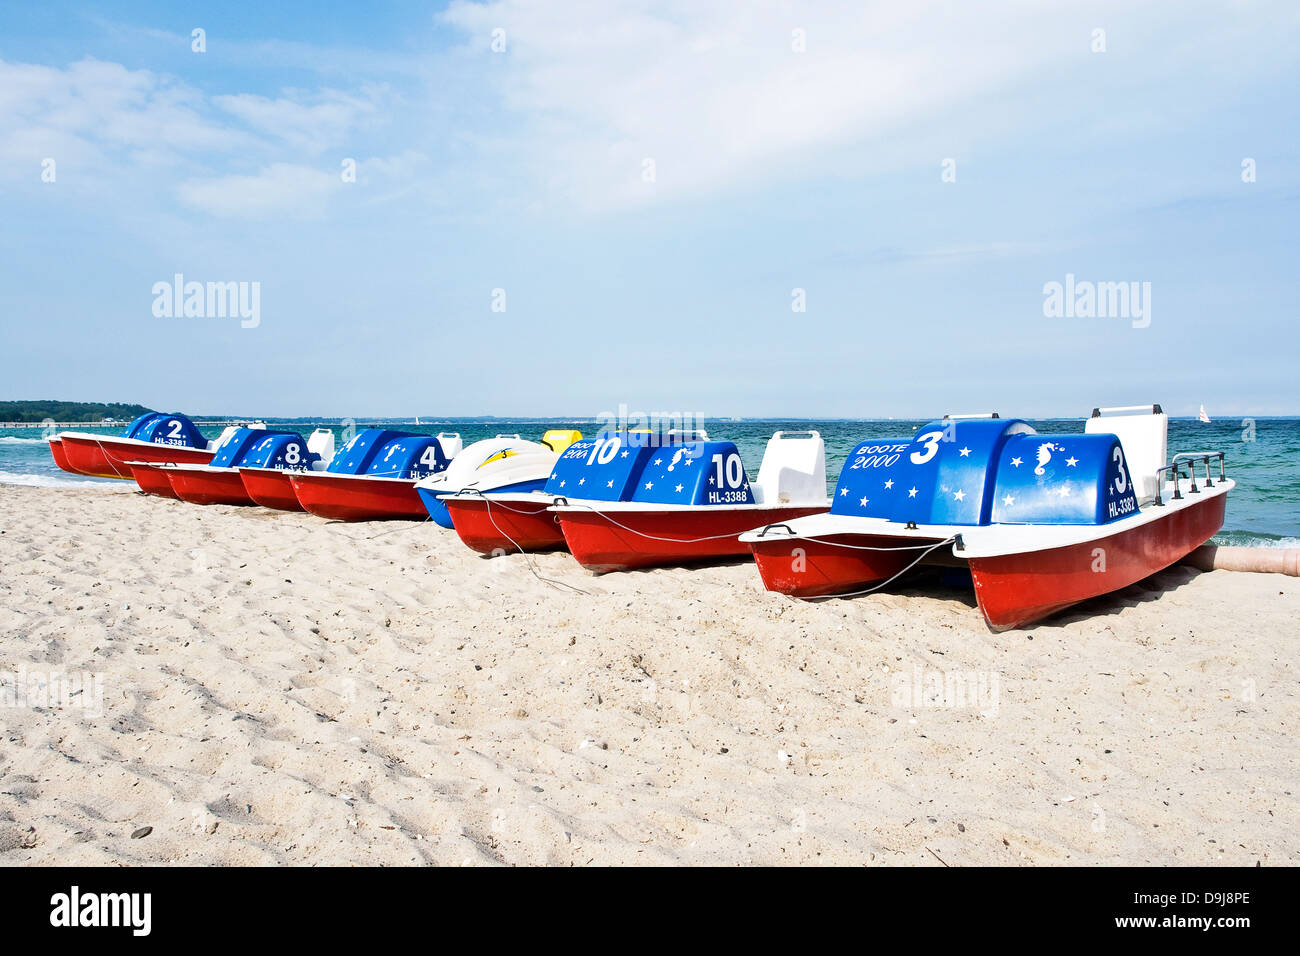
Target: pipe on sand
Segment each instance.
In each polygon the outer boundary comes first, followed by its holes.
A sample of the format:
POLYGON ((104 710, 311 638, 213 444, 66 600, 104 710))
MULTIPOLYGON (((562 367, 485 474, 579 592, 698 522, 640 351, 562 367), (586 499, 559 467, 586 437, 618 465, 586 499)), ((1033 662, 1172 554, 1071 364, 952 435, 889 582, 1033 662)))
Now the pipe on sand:
POLYGON ((1187 556, 1182 562, 1203 571, 1220 570, 1252 572, 1277 573, 1300 577, 1300 549, 1263 548, 1236 546, 1219 546, 1207 544, 1202 546, 1187 556))

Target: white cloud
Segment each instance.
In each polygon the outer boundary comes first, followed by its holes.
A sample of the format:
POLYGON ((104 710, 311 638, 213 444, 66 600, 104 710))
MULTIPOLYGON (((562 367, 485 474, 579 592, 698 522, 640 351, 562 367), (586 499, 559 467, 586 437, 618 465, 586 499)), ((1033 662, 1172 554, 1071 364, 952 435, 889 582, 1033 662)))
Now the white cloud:
POLYGON ((274 99, 252 94, 220 95, 212 98, 214 104, 261 134, 284 142, 293 147, 316 153, 344 142, 358 129, 374 124, 380 120, 380 107, 384 92, 381 87, 366 87, 360 97, 334 90, 326 90, 313 94, 297 94, 297 98, 282 97, 274 99))
POLYGON ((203 116, 203 96, 192 88, 146 70, 129 70, 119 64, 87 59, 60 68, 0 61, 0 155, 10 162, 33 161, 33 151, 43 150, 70 163, 102 161, 106 155, 121 150, 167 151, 172 152, 231 151, 249 146, 248 137, 239 131, 214 124, 203 116))
POLYGON ((1048 90, 1066 107, 1073 103, 1112 122, 1132 107, 1126 81, 1158 86, 1171 60, 1183 68, 1202 52, 1223 58, 1226 44, 1248 52, 1258 47, 1258 15, 1224 24, 1221 12, 1178 4, 1015 0, 986 4, 925 0, 857 2, 780 2, 776 0, 494 0, 484 3, 455 0, 440 18, 468 35, 460 56, 510 115, 480 132, 495 148, 495 166, 512 157, 530 157, 517 172, 531 177, 532 193, 558 204, 603 209, 698 196, 823 173, 853 177, 905 166, 937 164, 952 148, 1033 135, 1041 99, 1048 90), (1091 53, 1092 30, 1102 24, 1110 28, 1110 53, 1091 53), (508 51, 494 54, 489 46, 495 29, 504 29, 508 51), (655 183, 642 182, 643 159, 655 160, 655 183), (806 53, 793 49, 796 29, 806 40, 806 53))
POLYGON ((177 196, 188 206, 218 217, 229 218, 264 219, 286 215, 301 218, 318 218, 324 215, 326 203, 330 195, 342 185, 339 175, 308 166, 285 163, 275 163, 252 175, 230 175, 184 182, 177 189, 177 196))
POLYGON ((921 120, 949 115, 964 101, 991 92, 1051 60, 1087 57, 1087 31, 1047 29, 1049 18, 1061 23, 1060 11, 1029 3, 1004 4, 995 18, 983 6, 928 3, 800 4, 756 2, 715 3, 583 0, 561 4, 503 0, 482 5, 456 0, 443 17, 471 35, 466 58, 492 58, 490 75, 503 104, 526 119, 523 150, 538 158, 538 177, 573 201, 616 206, 770 177, 793 165, 816 161, 822 151, 879 140, 921 120), (506 30, 507 53, 488 52, 493 28, 506 30), (642 160, 655 160, 656 184, 642 182, 642 160), (806 38, 806 53, 794 51, 796 29, 806 38))

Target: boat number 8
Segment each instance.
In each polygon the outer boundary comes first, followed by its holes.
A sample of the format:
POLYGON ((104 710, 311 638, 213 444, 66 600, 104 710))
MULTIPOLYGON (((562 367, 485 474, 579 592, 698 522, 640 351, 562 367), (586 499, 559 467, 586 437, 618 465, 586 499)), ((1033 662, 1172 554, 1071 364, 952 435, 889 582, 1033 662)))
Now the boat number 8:
POLYGON ((722 487, 725 479, 725 486, 734 488, 741 486, 744 478, 744 472, 742 463, 738 454, 733 453, 726 458, 725 465, 725 476, 723 457, 720 453, 713 455, 712 461, 717 473, 716 478, 718 487, 722 487))
POLYGON ((1127 490, 1128 481, 1124 465, 1123 457, 1121 449, 1118 446, 1114 448, 1112 457, 1117 466, 1118 472, 1118 476, 1115 481, 1117 493, 1123 494, 1127 490))
POLYGON ((923 452, 913 452, 910 456, 911 462, 916 465, 924 464, 933 458, 938 450, 938 445, 943 437, 943 431, 932 431, 919 436, 914 440, 926 443, 923 452))
POLYGON ((285 462, 290 465, 297 465, 301 460, 300 448, 299 444, 295 442, 287 445, 285 449, 285 462))

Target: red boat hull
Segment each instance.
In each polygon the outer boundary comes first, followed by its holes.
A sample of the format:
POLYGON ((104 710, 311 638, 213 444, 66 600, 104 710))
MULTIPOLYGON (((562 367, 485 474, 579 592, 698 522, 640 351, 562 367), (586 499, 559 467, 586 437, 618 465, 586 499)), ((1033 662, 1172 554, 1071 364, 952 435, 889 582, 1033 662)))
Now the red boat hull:
POLYGON ((144 493, 157 496, 178 499, 179 497, 172 487, 165 469, 157 465, 141 464, 132 464, 131 471, 134 479, 144 493))
POLYGON ((237 469, 205 470, 171 469, 160 469, 166 474, 177 497, 191 503, 205 505, 217 504, 234 505, 254 505, 253 499, 248 495, 237 469))
POLYGON ((1122 589, 1176 563, 1219 531, 1224 521, 1227 495, 1217 494, 1152 522, 1109 536, 1057 549, 969 560, 978 603, 990 628, 997 631, 1024 626, 1077 603, 1122 589))
POLYGON ((299 501, 293 487, 291 480, 293 472, 271 469, 256 469, 244 468, 239 471, 245 490, 255 503, 262 506, 279 510, 302 512, 306 510, 299 501))
POLYGON ((414 487, 414 481, 395 481, 389 479, 320 473, 316 474, 294 474, 290 479, 298 501, 306 511, 324 518, 346 521, 385 520, 428 520, 429 515, 414 487))
POLYGON ((63 470, 75 474, 83 474, 75 469, 69 464, 63 447, 62 442, 59 438, 50 438, 49 443, 50 449, 53 459, 58 467, 63 470))
POLYGON ((893 550, 906 546, 935 544, 935 539, 907 539, 858 535, 829 535, 817 540, 782 538, 751 542, 750 546, 766 589, 798 597, 812 597, 850 592, 872 586, 893 577, 917 559, 923 549, 893 550), (890 550, 862 550, 867 547, 890 550))
POLYGON ((133 474, 127 461, 164 462, 195 464, 208 464, 213 456, 213 451, 182 446, 124 441, 109 437, 85 437, 64 435, 61 439, 64 456, 71 471, 99 477, 133 480, 133 474))
POLYGON ((827 507, 797 507, 743 510, 720 507, 715 509, 654 511, 617 510, 606 513, 582 510, 557 512, 568 549, 584 567, 599 572, 678 564, 687 564, 749 554, 750 546, 737 540, 739 535, 755 528, 826 511, 827 507))
POLYGON ((494 502, 478 496, 449 496, 443 498, 456 531, 465 544, 475 550, 485 554, 543 551, 564 547, 565 539, 555 514, 546 510, 551 502, 494 502))

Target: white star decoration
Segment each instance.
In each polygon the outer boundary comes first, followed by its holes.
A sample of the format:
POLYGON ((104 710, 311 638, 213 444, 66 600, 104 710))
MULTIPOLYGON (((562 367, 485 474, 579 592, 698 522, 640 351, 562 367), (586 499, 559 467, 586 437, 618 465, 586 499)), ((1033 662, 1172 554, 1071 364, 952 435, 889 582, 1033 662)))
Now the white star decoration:
POLYGON ((715 485, 716 484, 715 479, 714 477, 710 476, 709 480, 709 484, 711 485, 715 485))
POLYGON ((653 463, 657 466, 662 464, 662 458, 657 458, 653 463))
POLYGON ((1069 496, 1069 490, 1068 485, 1063 485, 1060 490, 1059 495, 1063 498, 1069 496))
POLYGON ((842 495, 840 496, 847 496, 849 492, 850 491, 846 488, 841 490, 840 494, 842 495))
POLYGON ((884 486, 887 490, 892 489, 893 483, 892 478, 886 481, 884 486))
POLYGON ((684 464, 687 466, 693 465, 693 459, 688 456, 685 460, 684 464))
POLYGON ((860 499, 860 506, 865 506, 868 502, 868 498, 864 497, 860 499))
POLYGON ((914 487, 909 490, 909 498, 915 498, 917 494, 918 489, 914 487))
POLYGON ((585 484, 585 478, 581 478, 579 482, 580 486, 584 484, 585 484))
POLYGON ((621 458, 625 458, 630 454, 626 450, 621 453, 621 458))
POLYGON ((1010 495, 1006 495, 1003 500, 1006 505, 1010 506, 1014 504, 1014 497, 1010 495))
POLYGON ((959 489, 958 491, 954 493, 954 499, 957 501, 963 501, 965 496, 964 491, 959 489))
POLYGON ((614 483, 612 479, 607 482, 607 487, 612 488, 614 483))
POLYGON ((969 447, 964 447, 958 451, 961 457, 969 457, 971 450, 969 447))
POLYGON ((1011 460, 1011 464, 1016 467, 1019 467, 1022 463, 1022 458, 1016 457, 1011 460))
POLYGON ((1073 457, 1067 458, 1067 466, 1072 467, 1077 466, 1078 459, 1073 457))
POLYGON ((682 484, 678 484, 675 489, 676 493, 681 493, 683 489, 683 485, 682 484))
POLYGON ((560 483, 560 487, 564 487, 566 483, 565 481, 561 481, 560 483))
POLYGON ((646 490, 651 490, 653 486, 653 482, 648 482, 644 485, 646 490))

